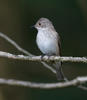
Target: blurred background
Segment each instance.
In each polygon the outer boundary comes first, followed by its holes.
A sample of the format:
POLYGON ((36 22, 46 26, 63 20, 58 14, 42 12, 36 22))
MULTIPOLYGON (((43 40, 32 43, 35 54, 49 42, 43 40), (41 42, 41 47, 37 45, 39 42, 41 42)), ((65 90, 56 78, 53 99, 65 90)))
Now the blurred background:
MULTIPOLYGON (((42 17, 46 17, 52 21, 56 29, 59 33, 61 37, 62 47, 62 56, 87 56, 87 0, 0 0, 0 32, 2 32, 18 43, 20 46, 33 54, 37 55, 41 55, 41 53, 38 49, 35 42, 37 30, 29 28, 35 24, 38 19, 42 17)), ((58 100, 56 99, 62 100, 66 100, 64 99, 71 100, 75 100, 80 99, 78 100, 86 99, 87 97, 87 91, 84 91, 80 89, 73 87, 64 88, 58 89, 45 90, 41 89, 35 89, 22 87, 8 86, 2 86, 1 84, 0 89, 0 100, 51 100, 58 100)), ((37 62, 20 61, 2 58, 0 58, 0 78, 4 78, 8 79, 9 78, 28 81, 39 82, 57 82, 56 77, 52 72, 47 69, 43 67, 43 65, 37 62)), ((66 77, 70 80, 74 78, 79 76, 83 76, 87 75, 87 64, 77 63, 63 63, 63 71, 66 77)), ((4 39, 0 38, 0 50, 3 51, 9 52, 15 54, 23 54, 17 50, 11 45, 6 41, 4 39)))

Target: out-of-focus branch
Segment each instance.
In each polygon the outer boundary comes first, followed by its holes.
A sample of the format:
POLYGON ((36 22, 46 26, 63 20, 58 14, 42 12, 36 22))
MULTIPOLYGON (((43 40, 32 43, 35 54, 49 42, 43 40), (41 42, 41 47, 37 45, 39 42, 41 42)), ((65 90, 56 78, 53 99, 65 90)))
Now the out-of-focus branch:
POLYGON ((61 88, 73 86, 77 86, 81 84, 83 84, 87 82, 87 77, 77 77, 76 79, 69 81, 65 82, 53 83, 38 83, 26 81, 22 81, 10 79, 4 79, 0 78, 0 84, 6 85, 19 86, 27 87, 34 88, 48 89, 61 88))
POLYGON ((29 56, 33 56, 33 55, 24 49, 20 47, 17 43, 7 36, 1 32, 0 33, 0 37, 2 37, 3 38, 11 44, 17 49, 21 52, 29 56))

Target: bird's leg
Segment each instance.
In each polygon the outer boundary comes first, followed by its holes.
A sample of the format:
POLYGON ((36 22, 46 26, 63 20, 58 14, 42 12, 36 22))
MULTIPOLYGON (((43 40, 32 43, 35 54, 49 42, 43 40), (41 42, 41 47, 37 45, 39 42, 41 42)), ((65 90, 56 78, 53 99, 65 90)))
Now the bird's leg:
POLYGON ((48 60, 49 59, 51 55, 42 54, 41 57, 41 59, 42 61, 44 56, 48 56, 48 60))
MULTIPOLYGON (((47 54, 48 58, 49 61, 50 57, 54 55, 55 57, 55 54, 51 54, 53 55, 48 55, 47 54)), ((54 61, 51 61, 51 63, 54 63, 54 61)))
POLYGON ((41 60, 43 60, 43 57, 47 54, 42 54, 41 56, 41 60))

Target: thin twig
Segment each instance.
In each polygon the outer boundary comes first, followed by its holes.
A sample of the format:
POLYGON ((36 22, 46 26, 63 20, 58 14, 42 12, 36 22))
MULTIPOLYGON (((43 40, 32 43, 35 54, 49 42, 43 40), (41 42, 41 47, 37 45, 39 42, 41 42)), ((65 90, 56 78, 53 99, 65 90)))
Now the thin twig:
POLYGON ((21 52, 29 56, 33 56, 33 55, 24 49, 20 47, 17 43, 10 38, 4 34, 0 32, 0 37, 4 38, 6 40, 11 44, 17 49, 21 52))
MULTIPOLYGON (((48 68, 50 70, 54 73, 56 73, 55 69, 50 66, 44 62, 42 62, 45 61, 53 61, 57 60, 55 61, 70 62, 80 62, 87 63, 87 58, 83 57, 57 57, 53 56, 48 59, 48 57, 46 56, 42 59, 41 58, 41 56, 36 56, 34 55, 22 48, 14 41, 4 34, 0 32, 0 37, 4 38, 6 40, 11 44, 18 50, 28 56, 20 55, 16 55, 9 53, 1 51, 0 52, 0 57, 3 57, 13 59, 24 60, 35 61, 39 61, 44 65, 44 67, 48 68), (43 60, 43 61, 42 61, 40 60, 43 60)), ((13 80, 14 79, 8 80, 4 79, 0 79, 0 84, 16 85, 30 87, 37 88, 41 88, 48 89, 46 88, 52 89, 50 88, 65 87, 71 86, 75 85, 73 86, 79 85, 76 87, 83 89, 83 90, 87 90, 87 88, 84 86, 81 85, 86 82, 87 82, 87 77, 79 77, 81 78, 77 78, 71 81, 69 81, 66 79, 64 83, 45 83, 47 84, 43 83, 36 83, 28 82, 13 80), (80 85, 77 84, 79 83, 80 85)))
POLYGON ((86 90, 87 92, 87 87, 82 85, 80 85, 76 87, 79 88, 83 90, 86 90))
POLYGON ((44 66, 45 67, 49 69, 49 70, 55 74, 56 74, 56 70, 46 63, 45 62, 41 62, 44 66))
POLYGON ((61 88, 73 86, 78 86, 80 84, 85 84, 83 83, 87 82, 87 77, 79 77, 75 79, 70 81, 65 82, 53 83, 38 83, 26 81, 22 81, 10 79, 4 79, 0 78, 0 84, 6 85, 19 86, 27 87, 34 88, 48 89, 50 89, 61 88))
MULTIPOLYGON (((30 57, 34 56, 36 55, 34 55, 22 48, 14 41, 10 38, 1 32, 0 33, 0 37, 1 37, 7 41, 11 44, 18 50, 28 56, 32 56, 30 57)), ((44 66, 44 67, 48 69, 52 72, 55 73, 56 72, 54 68, 53 68, 44 62, 42 60, 41 62, 44 66)))

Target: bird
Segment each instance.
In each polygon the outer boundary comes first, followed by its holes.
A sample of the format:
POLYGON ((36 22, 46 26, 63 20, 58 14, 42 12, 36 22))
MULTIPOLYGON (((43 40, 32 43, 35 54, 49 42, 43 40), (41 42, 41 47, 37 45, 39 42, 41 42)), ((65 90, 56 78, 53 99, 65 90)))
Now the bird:
MULTIPOLYGON (((59 33, 57 32, 56 31, 54 27, 52 22, 47 18, 46 18, 43 17, 39 19, 34 26, 37 30, 36 41, 36 43, 38 47, 42 53, 43 55, 52 56, 61 56, 61 45, 59 33)), ((57 80, 60 81, 64 80, 65 77, 64 76, 61 65, 61 61, 55 61, 51 64, 55 67, 56 71, 57 80)))

